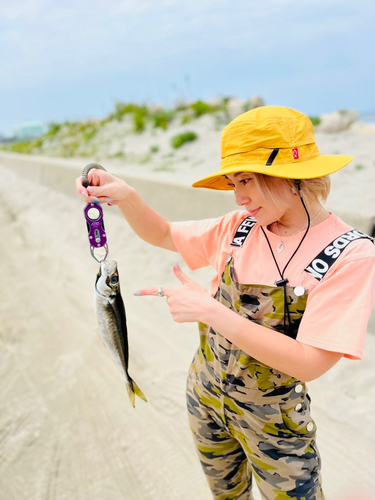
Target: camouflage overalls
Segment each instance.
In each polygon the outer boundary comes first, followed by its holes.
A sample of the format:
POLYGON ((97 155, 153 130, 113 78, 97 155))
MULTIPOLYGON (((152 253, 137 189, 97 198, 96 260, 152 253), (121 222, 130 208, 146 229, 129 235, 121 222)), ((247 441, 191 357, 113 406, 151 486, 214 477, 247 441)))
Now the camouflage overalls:
MULTIPOLYGON (((205 324, 200 324, 200 346, 190 367, 187 388, 187 397, 189 420, 199 456, 215 500, 248 500, 252 498, 251 491, 252 478, 255 477, 263 499, 272 500, 324 500, 321 487, 320 468, 320 458, 315 441, 316 426, 310 415, 310 399, 304 383, 259 362, 239 349, 220 334, 205 324)), ((283 331, 284 305, 283 292, 281 288, 260 285, 245 285, 237 282, 233 265, 234 256, 227 260, 215 299, 242 316, 261 325, 283 331)), ((306 306, 307 296, 297 297, 291 287, 287 287, 292 327, 296 332, 306 306)))

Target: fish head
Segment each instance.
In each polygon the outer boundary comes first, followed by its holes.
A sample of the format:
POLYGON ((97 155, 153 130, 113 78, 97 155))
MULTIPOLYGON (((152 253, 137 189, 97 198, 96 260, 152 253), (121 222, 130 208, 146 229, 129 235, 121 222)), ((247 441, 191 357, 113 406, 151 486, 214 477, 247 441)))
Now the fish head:
POLYGON ((117 262, 109 260, 104 260, 100 262, 100 266, 96 281, 95 288, 98 293, 103 296, 110 297, 114 297, 120 293, 120 288, 119 275, 117 266, 117 262))

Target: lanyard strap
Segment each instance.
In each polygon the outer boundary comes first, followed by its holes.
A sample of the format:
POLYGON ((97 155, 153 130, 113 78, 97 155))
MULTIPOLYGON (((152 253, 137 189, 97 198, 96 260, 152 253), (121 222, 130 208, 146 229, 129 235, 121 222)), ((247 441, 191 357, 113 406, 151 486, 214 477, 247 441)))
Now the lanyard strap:
POLYGON ((334 240, 321 251, 310 263, 304 270, 306 272, 315 278, 320 281, 324 278, 327 273, 346 247, 353 241, 360 239, 370 239, 374 244, 374 239, 361 231, 354 229, 343 234, 334 240))
POLYGON ((242 221, 238 227, 232 241, 230 245, 232 246, 241 247, 245 243, 246 239, 249 234, 251 230, 255 225, 256 223, 256 219, 249 216, 242 221))

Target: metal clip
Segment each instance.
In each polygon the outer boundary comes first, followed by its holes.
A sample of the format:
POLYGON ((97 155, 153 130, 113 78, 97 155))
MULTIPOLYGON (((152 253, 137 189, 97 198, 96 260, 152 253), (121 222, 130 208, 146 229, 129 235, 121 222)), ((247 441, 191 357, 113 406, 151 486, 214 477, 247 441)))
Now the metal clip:
POLYGON ((90 245, 90 251, 93 258, 99 263, 100 263, 105 260, 106 260, 107 257, 109 252, 107 243, 101 247, 94 247, 90 245), (99 259, 96 257, 95 252, 95 251, 100 252, 104 249, 105 254, 103 258, 100 259, 100 255, 99 257, 98 255, 99 259))
MULTIPOLYGON (((93 203, 88 203, 84 209, 84 213, 86 221, 91 254, 94 259, 99 263, 107 258, 108 254, 108 247, 103 218, 103 212, 99 202, 91 202, 93 203), (95 252, 100 254, 97 259, 95 252)), ((83 186, 87 187, 90 185, 88 177, 88 174, 91 169, 99 169, 106 171, 102 166, 96 163, 90 163, 83 169, 82 176, 83 180, 82 181, 83 186)))

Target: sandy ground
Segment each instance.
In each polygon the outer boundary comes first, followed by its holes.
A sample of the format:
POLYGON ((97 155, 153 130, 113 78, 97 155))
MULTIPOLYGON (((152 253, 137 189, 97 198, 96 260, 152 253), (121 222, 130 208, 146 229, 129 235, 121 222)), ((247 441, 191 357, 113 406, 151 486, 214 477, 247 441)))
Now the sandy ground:
MULTIPOLYGON (((133 292, 141 287, 177 284, 172 272, 173 263, 178 261, 187 272, 208 289, 212 272, 208 268, 191 274, 177 254, 151 247, 133 235, 123 219, 114 214, 117 208, 104 208, 111 258, 118 261, 123 296, 127 311, 130 342, 130 373, 147 396, 148 404, 138 399, 134 410, 129 403, 123 379, 99 339, 93 304, 93 285, 98 265, 90 256, 81 200, 27 182, 0 165, 2 219, 1 224, 1 273, 2 299, 0 303, 0 500, 209 500, 211 496, 200 468, 188 427, 184 396, 185 379, 190 361, 198 344, 198 334, 194 324, 176 325, 169 314, 164 300, 152 297, 142 298, 133 296, 133 292)), ((375 497, 374 462, 375 451, 374 434, 375 395, 374 380, 375 335, 369 333, 363 362, 343 360, 320 379, 309 384, 314 418, 318 426, 318 441, 323 461, 323 476, 327 500, 371 500, 375 497)))

